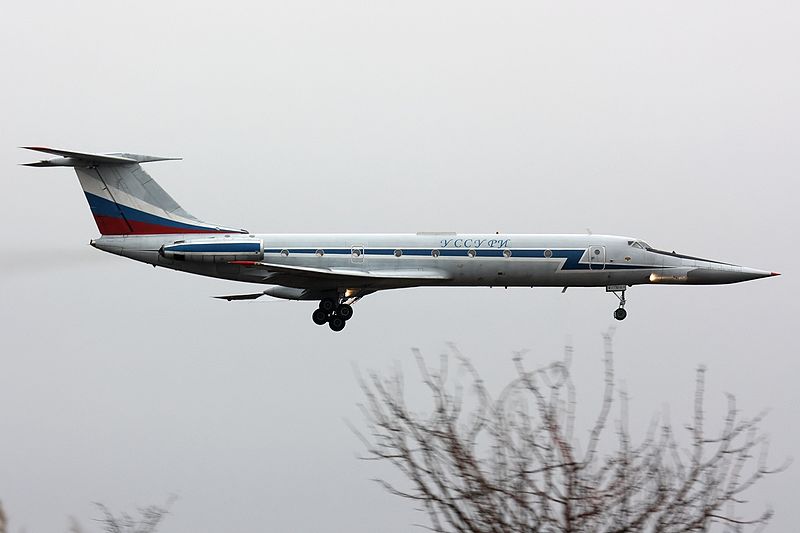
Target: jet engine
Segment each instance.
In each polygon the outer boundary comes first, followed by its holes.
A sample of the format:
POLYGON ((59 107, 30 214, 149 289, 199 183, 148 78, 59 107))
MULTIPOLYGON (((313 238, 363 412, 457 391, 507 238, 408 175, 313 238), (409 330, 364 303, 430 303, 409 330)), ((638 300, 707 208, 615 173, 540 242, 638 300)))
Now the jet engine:
POLYGON ((188 261, 214 263, 236 261, 259 261, 264 258, 263 241, 255 239, 230 238, 216 239, 204 239, 180 241, 167 245, 163 245, 158 252, 163 258, 179 261, 188 261))

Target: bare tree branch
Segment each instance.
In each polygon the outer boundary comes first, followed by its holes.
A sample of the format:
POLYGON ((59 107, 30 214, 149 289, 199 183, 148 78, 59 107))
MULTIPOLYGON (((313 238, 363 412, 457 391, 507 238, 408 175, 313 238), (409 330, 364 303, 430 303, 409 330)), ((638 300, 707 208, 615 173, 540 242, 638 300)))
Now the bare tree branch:
POLYGON ((430 395, 431 409, 424 415, 412 411, 405 399, 402 373, 397 369, 386 378, 371 372, 367 379, 357 374, 366 401, 360 407, 367 423, 367 434, 357 433, 367 452, 364 459, 389 461, 406 479, 402 486, 379 479, 379 483, 392 494, 420 503, 428 516, 431 531, 444 532, 604 531, 608 532, 657 531, 663 532, 706 531, 715 523, 736 532, 765 525, 773 515, 769 508, 756 517, 744 518, 737 514, 745 492, 765 476, 784 470, 788 463, 772 470, 767 467, 767 438, 758 431, 765 413, 743 419, 732 395, 727 396, 728 406, 720 434, 709 437, 705 429, 705 367, 697 369, 692 420, 687 449, 681 446, 673 429, 667 408, 652 420, 641 442, 634 443, 629 429, 627 392, 620 391, 615 451, 601 456, 600 444, 605 441, 615 395, 612 331, 604 336, 603 396, 584 453, 579 453, 574 434, 576 395, 570 372, 572 348, 567 346, 562 359, 535 370, 526 369, 521 352, 512 358, 518 375, 493 398, 473 365, 451 345, 461 376, 469 380, 469 386, 449 383, 450 359, 443 355, 436 370, 430 369, 419 351, 414 351, 418 372, 430 395), (465 411, 464 400, 467 393, 475 407, 465 411))
POLYGON ((106 533, 154 533, 159 525, 169 512, 169 509, 177 497, 172 496, 162 505, 151 505, 137 509, 139 516, 134 517, 127 513, 123 512, 118 515, 114 515, 103 503, 94 503, 101 515, 100 518, 95 519, 101 526, 106 533))

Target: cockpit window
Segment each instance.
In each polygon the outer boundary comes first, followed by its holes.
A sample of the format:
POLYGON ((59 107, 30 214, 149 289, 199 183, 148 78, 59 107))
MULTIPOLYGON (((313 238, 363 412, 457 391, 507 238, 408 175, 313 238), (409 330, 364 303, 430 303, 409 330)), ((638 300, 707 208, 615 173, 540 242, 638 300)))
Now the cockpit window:
POLYGON ((627 241, 630 246, 645 250, 647 250, 651 249, 650 245, 643 241, 638 240, 634 241, 627 241))

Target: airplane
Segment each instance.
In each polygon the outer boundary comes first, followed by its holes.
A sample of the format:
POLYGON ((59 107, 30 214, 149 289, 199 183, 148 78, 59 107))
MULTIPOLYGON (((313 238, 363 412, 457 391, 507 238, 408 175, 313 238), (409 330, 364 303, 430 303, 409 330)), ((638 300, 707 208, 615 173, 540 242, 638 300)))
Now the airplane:
POLYGON ((445 232, 421 232, 413 234, 255 234, 246 230, 204 222, 187 212, 144 171, 140 164, 181 159, 124 153, 90 153, 31 146, 22 148, 50 154, 56 157, 22 165, 36 167, 74 167, 101 236, 89 242, 97 249, 160 267, 213 277, 272 286, 260 292, 214 297, 229 301, 252 300, 265 295, 281 299, 317 301, 319 306, 312 312, 313 323, 341 332, 353 315, 353 304, 368 295, 384 290, 423 286, 556 287, 603 287, 618 298, 619 304, 612 315, 618 320, 626 319, 626 288, 643 284, 666 284, 705 285, 728 284, 780 275, 772 272, 656 249, 641 239, 622 236, 583 234, 464 234, 445 232))

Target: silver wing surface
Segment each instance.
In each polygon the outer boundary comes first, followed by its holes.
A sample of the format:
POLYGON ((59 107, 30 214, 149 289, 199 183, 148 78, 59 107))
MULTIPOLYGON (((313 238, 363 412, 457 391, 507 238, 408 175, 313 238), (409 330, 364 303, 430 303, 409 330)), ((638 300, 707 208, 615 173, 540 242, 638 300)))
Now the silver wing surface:
POLYGON ((263 275, 262 282, 290 287, 321 290, 347 288, 377 290, 435 284, 452 279, 446 272, 434 269, 365 270, 342 268, 325 268, 298 266, 252 261, 234 261, 230 263, 253 269, 263 275))

